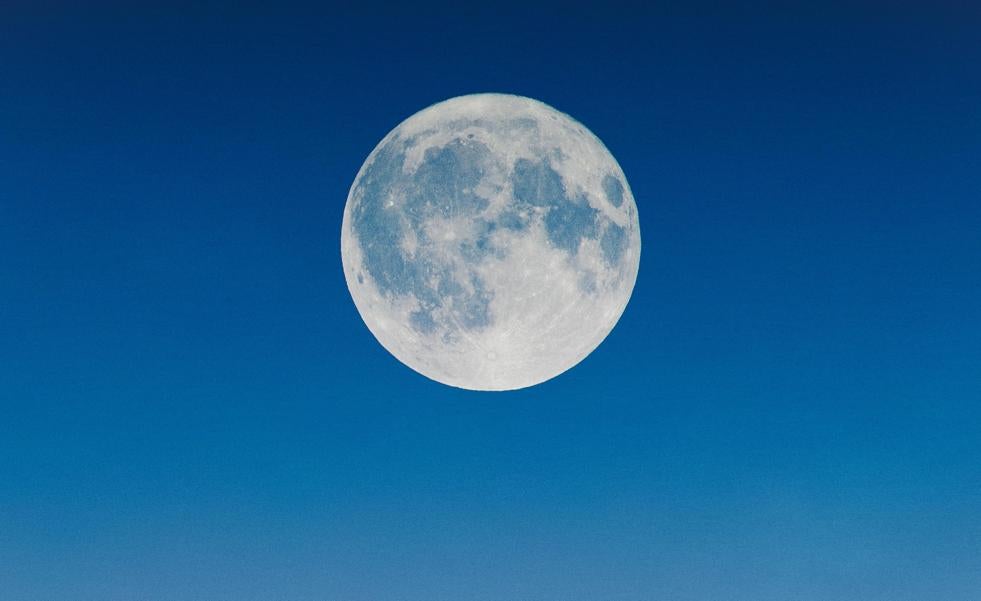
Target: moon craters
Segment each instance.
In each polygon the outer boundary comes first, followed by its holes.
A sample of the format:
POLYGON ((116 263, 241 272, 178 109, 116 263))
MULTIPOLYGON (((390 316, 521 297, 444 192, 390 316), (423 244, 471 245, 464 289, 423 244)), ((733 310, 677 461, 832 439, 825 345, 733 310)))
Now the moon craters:
POLYGON ((545 381, 577 363, 602 341, 622 313, 632 290, 639 262, 640 239, 634 202, 618 165, 599 140, 570 118, 538 102, 521 97, 485 94, 452 99, 416 114, 387 135, 367 159, 350 191, 342 231, 342 256, 349 287, 363 319, 381 343, 401 361, 432 379, 459 387, 488 390, 520 388, 545 381))

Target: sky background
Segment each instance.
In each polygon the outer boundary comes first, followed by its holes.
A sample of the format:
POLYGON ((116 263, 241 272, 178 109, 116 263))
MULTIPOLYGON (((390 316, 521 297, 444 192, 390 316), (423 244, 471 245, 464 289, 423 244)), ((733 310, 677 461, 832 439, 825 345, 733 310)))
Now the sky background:
POLYGON ((647 7, 602 2, 592 12, 556 5, 349 6, 135 3, 8 2, 0 5, 0 599, 7 601, 689 601, 976 601, 981 593, 981 13, 976 2, 868 3, 647 7), (603 140, 623 167, 639 207, 644 252, 632 301, 609 338, 578 367, 542 385, 512 393, 475 393, 437 385, 403 366, 374 340, 351 303, 341 268, 338 233, 348 188, 372 147, 397 123, 428 105, 461 94, 488 91, 530 95, 574 116, 603 140))

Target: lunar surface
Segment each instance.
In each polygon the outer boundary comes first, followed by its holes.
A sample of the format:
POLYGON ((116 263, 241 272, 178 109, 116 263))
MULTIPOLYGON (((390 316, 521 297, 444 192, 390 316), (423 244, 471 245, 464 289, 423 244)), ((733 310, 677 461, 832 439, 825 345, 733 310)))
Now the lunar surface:
POLYGON ((618 321, 630 298, 638 272, 641 244, 636 204, 622 170, 605 146, 579 122, 539 101, 512 95, 482 94, 454 98, 425 109, 402 122, 381 141, 365 161, 350 190, 342 220, 341 249, 346 282, 362 319, 380 343, 403 364, 440 383, 472 390, 510 390, 536 385, 574 367, 601 343, 618 321))

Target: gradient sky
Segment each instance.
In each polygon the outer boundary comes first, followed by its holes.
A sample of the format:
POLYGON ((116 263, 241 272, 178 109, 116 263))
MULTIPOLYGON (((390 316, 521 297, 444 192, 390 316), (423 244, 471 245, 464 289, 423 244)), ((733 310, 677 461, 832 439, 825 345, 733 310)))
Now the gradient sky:
POLYGON ((606 2, 589 14, 557 5, 386 8, 359 2, 344 10, 293 4, 135 7, 15 0, 0 5, 0 598, 4 601, 656 601, 977 601, 981 592, 981 15, 977 2, 849 3, 798 6, 643 8, 606 2), (344 284, 339 251, 340 222, 347 191, 364 158, 391 127, 423 107, 453 96, 487 90, 533 96, 582 121, 605 142, 623 167, 638 202, 644 248, 634 298, 608 340, 578 367, 543 385, 513 393, 473 393, 438 385, 404 367, 378 345, 358 316, 344 284))

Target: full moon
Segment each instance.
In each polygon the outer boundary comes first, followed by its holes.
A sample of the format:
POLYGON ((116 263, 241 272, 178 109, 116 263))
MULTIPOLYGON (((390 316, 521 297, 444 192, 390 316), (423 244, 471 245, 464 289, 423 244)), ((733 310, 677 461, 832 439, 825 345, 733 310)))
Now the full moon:
POLYGON ((342 263, 349 291, 364 322, 383 347, 409 368, 443 384, 473 390, 510 390, 531 386, 555 377, 579 363, 603 341, 620 318, 630 298, 638 273, 641 244, 636 204, 621 168, 600 140, 576 120, 536 100, 513 95, 479 94, 454 98, 426 108, 397 125, 371 152, 353 182, 344 211, 341 236, 342 263))

